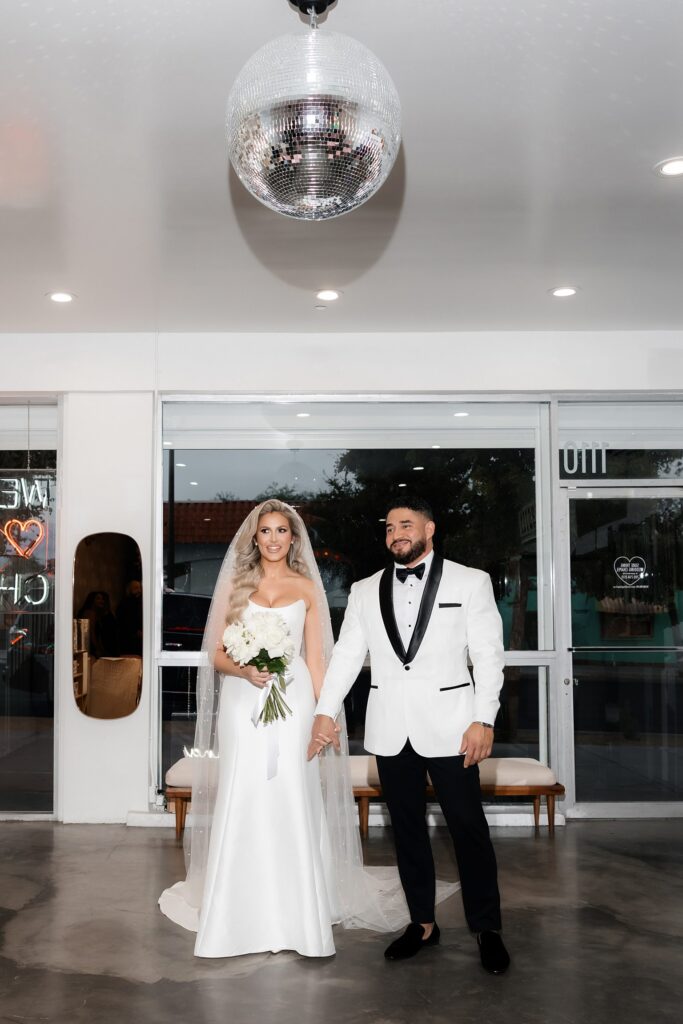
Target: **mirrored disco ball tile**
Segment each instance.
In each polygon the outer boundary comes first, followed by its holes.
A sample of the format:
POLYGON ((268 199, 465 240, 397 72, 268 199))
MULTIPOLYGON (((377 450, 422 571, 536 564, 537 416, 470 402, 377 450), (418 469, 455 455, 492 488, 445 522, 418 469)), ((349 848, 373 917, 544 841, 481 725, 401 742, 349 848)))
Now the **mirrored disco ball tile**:
POLYGON ((370 123, 355 104, 329 97, 316 97, 282 104, 250 116, 243 124, 235 146, 235 165, 242 180, 257 197, 280 212, 295 217, 315 217, 334 216, 359 206, 381 184, 384 158, 387 150, 385 139, 386 128, 378 123, 370 123))

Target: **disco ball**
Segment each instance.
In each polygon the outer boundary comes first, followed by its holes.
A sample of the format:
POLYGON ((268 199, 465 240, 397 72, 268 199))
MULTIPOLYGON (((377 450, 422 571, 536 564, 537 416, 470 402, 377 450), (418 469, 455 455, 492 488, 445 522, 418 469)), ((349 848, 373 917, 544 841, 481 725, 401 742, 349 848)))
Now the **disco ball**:
POLYGON ((263 204, 283 215, 306 220, 322 220, 345 214, 363 203, 379 189, 389 175, 400 147, 400 102, 392 80, 383 65, 367 47, 345 35, 312 28, 301 33, 284 35, 266 44, 253 55, 237 77, 228 99, 227 132, 231 163, 244 186, 263 204))

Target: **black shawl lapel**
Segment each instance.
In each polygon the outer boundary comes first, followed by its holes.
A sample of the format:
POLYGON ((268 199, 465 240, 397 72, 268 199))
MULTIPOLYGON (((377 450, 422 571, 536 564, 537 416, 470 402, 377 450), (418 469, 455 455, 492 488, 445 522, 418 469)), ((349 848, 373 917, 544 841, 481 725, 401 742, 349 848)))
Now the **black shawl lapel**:
POLYGON ((393 649, 402 663, 406 662, 406 653, 396 623, 393 606, 393 583, 394 569, 392 565, 386 568, 380 579, 379 592, 380 608, 385 628, 393 649))
POLYGON ((431 567, 424 590, 414 631, 404 660, 408 664, 415 658, 426 632, 431 616, 436 596, 441 579, 443 567, 443 558, 435 553, 433 558, 431 567))

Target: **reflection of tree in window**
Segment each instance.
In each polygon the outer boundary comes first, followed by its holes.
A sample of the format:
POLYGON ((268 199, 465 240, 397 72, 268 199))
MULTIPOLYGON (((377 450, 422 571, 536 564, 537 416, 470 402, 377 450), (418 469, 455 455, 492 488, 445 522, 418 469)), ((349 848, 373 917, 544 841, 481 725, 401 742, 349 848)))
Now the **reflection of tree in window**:
POLYGON ((277 498, 282 501, 295 505, 314 500, 315 495, 309 491, 299 490, 288 483, 282 484, 273 481, 262 491, 254 498, 256 504, 272 498, 277 498))
MULTIPOLYGON (((387 562, 383 519, 388 499, 401 492, 400 483, 425 496, 433 506, 437 523, 438 548, 447 557, 490 572, 505 627, 506 646, 512 649, 536 648, 536 543, 534 449, 351 449, 337 452, 332 471, 311 489, 311 480, 299 484, 290 476, 272 481, 251 496, 242 494, 238 500, 227 490, 216 493, 215 501, 226 505, 259 502, 275 496, 296 506, 306 523, 321 568, 336 631, 341 625, 351 583, 381 569, 387 562)), ((215 563, 231 536, 220 536, 219 553, 209 552, 215 563)), ((195 563, 200 553, 200 543, 193 539, 195 563)), ((259 452, 248 453, 257 470, 259 452)), ((208 580, 201 583, 201 592, 207 592, 208 580)), ((177 556, 187 559, 189 552, 182 550, 177 556)))
POLYGON ((530 607, 529 595, 534 590, 536 563, 534 449, 400 450, 355 449, 340 453, 326 487, 315 496, 291 494, 299 502, 324 545, 347 559, 352 581, 368 575, 386 565, 383 517, 388 499, 401 492, 400 483, 426 497, 432 504, 437 523, 437 545, 446 557, 490 571, 505 623, 509 648, 537 647, 535 607, 530 607), (425 467, 419 473, 412 468, 417 465, 425 467))

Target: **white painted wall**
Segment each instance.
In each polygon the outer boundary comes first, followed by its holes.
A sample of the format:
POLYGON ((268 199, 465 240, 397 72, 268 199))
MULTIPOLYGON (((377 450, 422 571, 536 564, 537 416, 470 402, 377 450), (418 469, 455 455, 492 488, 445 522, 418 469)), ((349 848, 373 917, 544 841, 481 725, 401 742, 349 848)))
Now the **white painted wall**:
POLYGON ((56 721, 56 814, 64 822, 124 822, 129 811, 147 811, 148 805, 151 688, 154 684, 151 603, 153 588, 152 551, 153 497, 154 397, 149 393, 71 393, 62 399, 62 432, 59 459, 56 633, 56 721), (102 531, 127 533, 137 541, 142 555, 144 598, 145 652, 141 703, 131 716, 113 721, 89 719, 78 710, 73 697, 71 664, 72 578, 73 556, 82 537, 102 531))
POLYGON ((482 332, 439 334, 261 334, 161 335, 159 339, 158 386, 161 391, 364 391, 395 391, 520 392, 672 390, 683 387, 683 332, 624 331, 620 332, 482 332))
POLYGON ((228 334, 160 334, 0 335, 0 394, 87 391, 237 392, 242 391, 454 391, 463 392, 670 391, 683 388, 683 331, 523 332, 316 334, 228 334), (30 372, 24 360, 11 357, 18 352, 30 354, 30 372))

